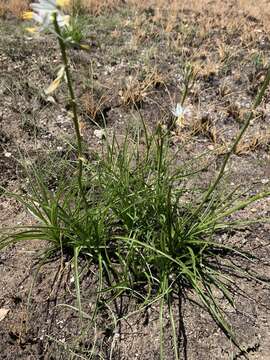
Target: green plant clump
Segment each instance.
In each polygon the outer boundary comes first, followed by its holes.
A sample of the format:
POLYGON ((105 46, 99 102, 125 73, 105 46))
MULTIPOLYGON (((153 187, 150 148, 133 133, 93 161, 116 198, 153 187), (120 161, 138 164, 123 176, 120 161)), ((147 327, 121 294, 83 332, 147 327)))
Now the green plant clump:
MULTIPOLYGON (((100 284, 99 290, 111 292, 112 297, 127 292, 141 299, 140 308, 160 301, 161 339, 162 335, 163 314, 165 303, 169 308, 175 347, 175 358, 179 357, 172 307, 174 299, 186 288, 194 291, 200 302, 209 312, 228 337, 237 345, 237 341, 218 300, 214 294, 217 289, 229 303, 234 306, 231 290, 233 279, 232 275, 241 275, 251 279, 256 279, 256 275, 238 267, 229 259, 236 258, 254 260, 254 256, 220 241, 219 233, 251 222, 267 220, 265 219, 253 219, 245 221, 234 221, 231 216, 254 202, 270 195, 269 189, 252 196, 242 196, 236 189, 225 191, 222 183, 226 166, 231 155, 244 134, 254 116, 254 111, 261 102, 270 80, 270 70, 267 76, 242 129, 227 154, 216 178, 207 189, 198 189, 198 177, 203 169, 199 165, 200 158, 187 161, 177 165, 177 157, 170 147, 170 133, 159 126, 151 133, 142 119, 143 134, 132 137, 128 135, 121 142, 116 135, 110 136, 106 134, 102 152, 95 155, 95 161, 87 161, 84 157, 78 125, 77 112, 65 44, 55 15, 54 20, 55 31, 58 35, 74 116, 73 117, 78 143, 77 177, 63 178, 56 191, 51 191, 36 170, 32 170, 29 193, 25 195, 4 193, 16 198, 37 220, 36 225, 17 228, 5 233, 0 240, 0 248, 26 240, 46 240, 49 246, 47 254, 68 252, 73 254, 78 306, 79 312, 84 313, 81 306, 78 261, 80 255, 89 258, 91 263, 97 265, 100 284)), ((161 342, 161 358, 163 355, 162 340, 161 342)), ((74 166, 71 162, 68 167, 74 166)))

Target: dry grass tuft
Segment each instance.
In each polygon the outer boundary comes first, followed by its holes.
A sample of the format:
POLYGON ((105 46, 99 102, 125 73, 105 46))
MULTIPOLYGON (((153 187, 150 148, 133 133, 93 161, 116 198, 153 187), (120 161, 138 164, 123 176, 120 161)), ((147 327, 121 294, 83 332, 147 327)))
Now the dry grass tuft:
MULTIPOLYGON (((153 15, 154 20, 164 22, 164 28, 169 32, 177 21, 177 15, 179 11, 187 10, 191 10, 197 13, 206 13, 206 15, 211 15, 210 18, 215 20, 215 16, 219 17, 219 20, 221 27, 223 22, 228 22, 228 19, 222 17, 222 14, 230 12, 231 6, 230 0, 222 2, 218 1, 200 0, 139 0, 71 0, 71 3, 76 2, 83 12, 95 15, 99 15, 105 11, 112 11, 121 6, 132 6, 138 9, 143 10, 147 9, 153 11, 153 15)), ((241 13, 252 22, 262 21, 266 29, 269 28, 270 21, 270 4, 268 0, 261 0, 260 2, 252 0, 239 0, 239 8, 241 13)), ((0 16, 10 13, 20 18, 22 12, 26 10, 29 4, 33 0, 0 0, 0 16)))
POLYGON ((142 105, 147 99, 154 90, 154 89, 164 85, 166 80, 164 76, 155 69, 151 73, 147 73, 142 79, 138 74, 135 76, 131 76, 127 77, 126 82, 123 88, 119 93, 122 103, 126 105, 130 105, 135 104, 138 106, 142 105))
POLYGON ((106 105, 109 101, 109 97, 105 94, 101 94, 99 97, 95 96, 91 93, 84 93, 81 99, 83 109, 86 114, 92 121, 96 121, 103 120, 103 112, 106 105))
POLYGON ((23 12, 27 10, 30 2, 29 0, 0 0, 0 16, 4 16, 9 13, 17 17, 20 17, 23 12))
POLYGON ((241 142, 239 144, 237 147, 236 152, 237 155, 245 155, 260 149, 263 150, 267 151, 268 148, 269 150, 270 142, 270 132, 264 132, 266 133, 259 132, 255 134, 254 134, 241 142))
POLYGON ((211 118, 208 114, 204 114, 195 119, 193 123, 191 125, 191 135, 194 136, 204 136, 209 139, 212 143, 216 144, 217 142, 217 131, 216 127, 211 118))
POLYGON ((123 0, 80 0, 80 7, 85 11, 88 13, 96 15, 100 15, 104 10, 110 11, 114 10, 117 6, 125 4, 123 0))

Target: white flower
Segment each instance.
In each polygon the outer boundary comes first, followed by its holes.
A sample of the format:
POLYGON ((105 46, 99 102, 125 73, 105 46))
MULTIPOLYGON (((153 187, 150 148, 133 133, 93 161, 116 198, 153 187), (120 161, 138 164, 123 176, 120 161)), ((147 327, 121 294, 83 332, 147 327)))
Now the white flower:
MULTIPOLYGON (((64 14, 61 10, 64 6, 68 4, 69 0, 39 0, 39 1, 31 4, 30 6, 33 11, 28 11, 23 14, 23 19, 28 20, 32 19, 42 26, 38 30, 41 31, 48 28, 52 25, 54 16, 56 13, 57 22, 60 27, 68 26, 70 17, 64 14)), ((32 32, 36 31, 36 28, 29 28, 28 30, 32 32)))
POLYGON ((174 109, 173 107, 171 111, 174 116, 178 118, 183 118, 187 111, 188 110, 183 107, 182 107, 180 103, 177 103, 175 108, 174 109))
POLYGON ((184 122, 186 119, 186 118, 190 117, 191 113, 190 109, 186 108, 188 107, 184 107, 179 103, 177 103, 175 107, 171 109, 172 114, 176 117, 175 125, 176 124, 179 128, 183 127, 184 123, 184 122))

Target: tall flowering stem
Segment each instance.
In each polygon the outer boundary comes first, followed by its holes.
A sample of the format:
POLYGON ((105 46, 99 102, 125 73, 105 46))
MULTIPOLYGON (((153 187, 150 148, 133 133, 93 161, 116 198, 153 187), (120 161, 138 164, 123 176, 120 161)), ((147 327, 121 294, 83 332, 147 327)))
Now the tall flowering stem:
POLYGON ((87 208, 87 202, 84 189, 83 188, 82 178, 83 176, 83 161, 84 161, 82 149, 82 138, 80 132, 79 122, 78 117, 77 105, 75 96, 73 86, 69 65, 65 42, 62 36, 61 30, 59 25, 57 21, 57 13, 53 13, 53 23, 55 31, 57 35, 58 40, 61 52, 62 59, 64 67, 65 76, 66 76, 69 94, 70 98, 70 102, 73 115, 72 119, 74 125, 77 141, 77 146, 78 168, 78 184, 80 193, 82 197, 84 203, 87 208))
POLYGON ((265 76, 264 81, 262 85, 260 90, 259 90, 254 102, 252 108, 247 116, 247 117, 242 128, 233 142, 230 148, 226 154, 224 160, 217 176, 215 180, 206 193, 202 201, 195 211, 192 216, 193 218, 197 216, 203 208, 205 203, 207 202, 212 194, 216 189, 218 185, 224 174, 227 164, 230 159, 232 154, 236 151, 238 145, 245 134, 255 116, 255 111, 262 101, 268 87, 270 83, 270 67, 269 67, 265 76))

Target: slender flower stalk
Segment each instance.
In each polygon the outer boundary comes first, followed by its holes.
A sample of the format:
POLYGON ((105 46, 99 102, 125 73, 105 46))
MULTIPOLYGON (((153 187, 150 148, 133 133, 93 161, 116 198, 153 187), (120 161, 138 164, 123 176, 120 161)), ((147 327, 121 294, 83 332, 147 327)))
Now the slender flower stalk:
POLYGON ((83 170, 83 161, 84 161, 82 149, 82 139, 81 137, 78 116, 77 105, 74 92, 69 66, 67 54, 66 49, 66 45, 61 33, 61 30, 57 20, 57 16, 56 12, 53 16, 53 23, 55 31, 57 35, 58 40, 61 52, 65 75, 67 82, 69 92, 71 108, 72 110, 73 116, 72 118, 76 135, 77 140, 78 162, 78 183, 80 192, 83 200, 87 207, 87 202, 84 191, 82 182, 83 170))
POLYGON ((262 101, 265 93, 269 85, 270 81, 270 67, 269 67, 263 83, 261 88, 256 97, 251 110, 248 115, 244 124, 242 128, 239 132, 236 138, 232 144, 230 148, 226 154, 224 160, 217 176, 213 184, 209 188, 202 201, 193 214, 192 217, 195 218, 200 212, 203 209, 204 205, 208 200, 217 187, 224 174, 226 167, 231 156, 236 150, 238 145, 249 127, 250 123, 254 119, 255 115, 255 111, 262 101))
POLYGON ((72 118, 74 126, 77 142, 78 172, 78 181, 79 191, 85 205, 87 208, 87 202, 83 185, 82 176, 83 178, 83 160, 82 141, 79 124, 77 106, 69 67, 69 63, 67 53, 67 48, 69 39, 64 39, 63 32, 70 24, 70 16, 64 14, 62 10, 65 6, 69 4, 71 0, 39 0, 39 1, 31 4, 30 7, 34 10, 24 13, 23 18, 27 20, 33 19, 40 26, 35 28, 31 28, 31 31, 38 31, 40 32, 47 29, 56 34, 60 48, 63 64, 58 72, 57 77, 45 92, 47 94, 55 90, 60 84, 62 79, 65 78, 68 86, 71 107, 73 115, 72 118))

